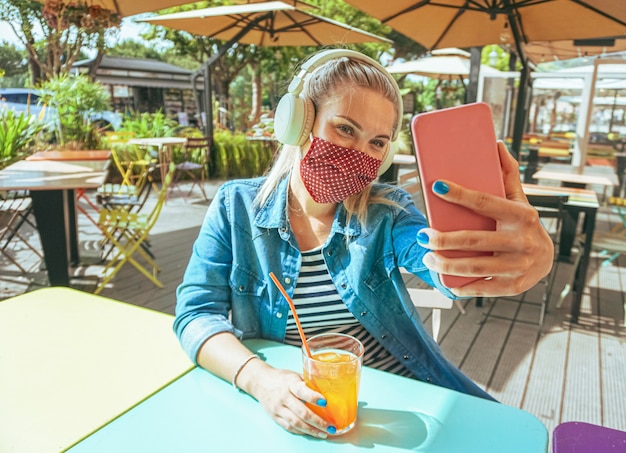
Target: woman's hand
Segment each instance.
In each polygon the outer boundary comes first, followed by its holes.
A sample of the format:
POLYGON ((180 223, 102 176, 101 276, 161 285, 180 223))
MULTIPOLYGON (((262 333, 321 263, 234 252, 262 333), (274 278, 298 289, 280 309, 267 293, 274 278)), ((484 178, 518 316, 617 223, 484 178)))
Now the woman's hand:
POLYGON ((279 425, 288 431, 295 434, 305 434, 320 438, 326 438, 329 433, 334 434, 337 428, 331 426, 324 420, 312 411, 305 405, 305 401, 317 405, 326 405, 323 395, 307 387, 300 375, 292 371, 273 368, 261 361, 254 361, 249 365, 255 365, 244 370, 249 378, 249 393, 256 398, 265 410, 273 419, 279 425))
POLYGON ((520 182, 520 177, 517 163, 507 150, 503 142, 499 142, 498 146, 504 181, 506 199, 467 189, 448 181, 444 181, 449 188, 447 193, 439 196, 447 201, 468 207, 476 212, 496 220, 497 224, 496 231, 471 231, 441 232, 431 229, 421 230, 428 235, 428 247, 434 251, 424 256, 424 264, 431 270, 441 274, 464 276, 487 277, 451 291, 458 296, 500 296, 515 295, 525 291, 532 287, 551 270, 553 259, 553 242, 540 221, 536 209, 528 203, 520 182), (494 252, 493 256, 466 258, 446 258, 435 252, 442 250, 457 250, 494 252))

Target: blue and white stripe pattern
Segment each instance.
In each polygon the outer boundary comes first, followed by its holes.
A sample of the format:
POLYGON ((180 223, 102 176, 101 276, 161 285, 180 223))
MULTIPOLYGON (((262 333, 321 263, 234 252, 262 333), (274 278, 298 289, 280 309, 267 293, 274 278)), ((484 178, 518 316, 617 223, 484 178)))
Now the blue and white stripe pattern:
MULTIPOLYGON (((341 299, 331 279, 323 259, 321 247, 302 253, 302 264, 293 297, 293 301, 306 336, 310 337, 319 333, 334 332, 346 334, 356 337, 363 343, 365 352, 363 364, 374 368, 408 377, 413 377, 410 371, 389 354, 349 311, 341 299)), ((301 341, 294 319, 290 311, 287 322, 287 330, 284 343, 293 345, 301 346, 301 341)))

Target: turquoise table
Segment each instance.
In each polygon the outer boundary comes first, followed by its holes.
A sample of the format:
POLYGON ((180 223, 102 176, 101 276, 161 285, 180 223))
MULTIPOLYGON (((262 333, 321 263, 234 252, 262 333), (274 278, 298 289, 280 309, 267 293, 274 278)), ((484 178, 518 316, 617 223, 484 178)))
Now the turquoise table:
MULTIPOLYGON (((273 422, 258 403, 246 394, 236 392, 229 384, 197 367, 72 448, 70 453, 127 452, 285 452, 345 452, 364 451, 390 452, 407 451, 461 453, 523 453, 548 452, 548 434, 546 428, 538 419, 522 410, 464 395, 432 385, 367 368, 363 371, 357 427, 346 435, 325 440, 290 434, 273 422)), ((300 349, 266 341, 254 340, 245 343, 273 366, 300 369, 300 349)))

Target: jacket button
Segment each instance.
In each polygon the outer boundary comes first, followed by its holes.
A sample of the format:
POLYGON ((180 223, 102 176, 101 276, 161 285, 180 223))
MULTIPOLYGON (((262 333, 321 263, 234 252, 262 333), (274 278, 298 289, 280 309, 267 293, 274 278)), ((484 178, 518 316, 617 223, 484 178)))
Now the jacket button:
POLYGON ((387 335, 386 334, 382 334, 384 335, 381 335, 381 339, 386 339, 387 335))
POLYGON ((344 283, 341 284, 342 289, 346 289, 347 287, 348 286, 344 283))
POLYGON ((363 311, 360 313, 362 317, 363 316, 364 316, 368 313, 365 311, 363 311))
POLYGON ((238 289, 240 292, 243 292, 245 288, 244 287, 243 285, 240 285, 238 289))
POLYGON ((410 356, 408 355, 404 355, 403 358, 405 360, 409 360, 410 358, 410 356))
POLYGON ((427 377, 426 380, 427 382, 431 382, 432 381, 431 377, 427 377))
POLYGON ((292 280, 288 277, 287 277, 284 279, 285 283, 289 284, 291 281, 292 280))
POLYGON ((280 319, 283 316, 282 313, 278 312, 276 315, 276 317, 280 319))
POLYGON ((327 253, 328 256, 332 256, 332 250, 329 250, 327 253))

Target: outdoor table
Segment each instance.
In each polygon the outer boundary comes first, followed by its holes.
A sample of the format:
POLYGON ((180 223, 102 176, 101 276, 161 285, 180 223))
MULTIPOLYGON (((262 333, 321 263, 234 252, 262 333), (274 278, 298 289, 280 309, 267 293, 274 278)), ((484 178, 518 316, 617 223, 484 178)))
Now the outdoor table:
POLYGON ((585 287, 595 227, 597 211, 600 207, 596 192, 584 189, 527 184, 523 184, 524 193, 528 195, 567 195, 569 199, 564 208, 569 215, 565 218, 561 227, 561 234, 559 242, 559 259, 568 261, 575 236, 580 215, 584 213, 584 220, 582 224, 582 232, 585 236, 579 270, 575 277, 572 291, 571 322, 577 323, 579 315, 582 296, 585 287))
POLYGON ((156 138, 137 138, 129 139, 126 143, 144 147, 153 147, 157 148, 159 163, 159 167, 161 175, 161 182, 165 181, 165 176, 169 168, 169 164, 172 160, 172 156, 171 147, 179 145, 183 145, 187 143, 187 139, 183 137, 158 137, 156 138))
MULTIPOLYGON (((507 453, 546 453, 548 446, 548 434, 545 426, 534 416, 519 409, 471 396, 419 381, 364 367, 362 374, 356 427, 347 434, 323 440, 289 433, 274 422, 254 399, 233 389, 231 384, 197 367, 70 449, 71 453, 125 452, 148 451, 152 453, 180 451, 248 452, 259 451, 294 452, 354 452, 359 451, 396 452, 401 451, 507 453)), ((273 366, 301 371, 301 352, 299 348, 263 340, 249 340, 244 343, 273 366)))
POLYGON ((0 301, 0 452, 59 452, 68 448, 190 370, 193 366, 182 350, 172 330, 173 316, 68 288, 45 288, 0 301))
POLYGON ((61 150, 57 151, 54 150, 50 151, 44 151, 36 152, 26 158, 27 161, 42 160, 51 160, 72 161, 77 160, 81 161, 100 160, 109 160, 111 154, 111 150, 61 150))
POLYGON ((109 160, 73 160, 69 161, 57 160, 22 160, 0 170, 0 190, 29 190, 33 205, 33 211, 42 245, 50 286, 69 286, 68 264, 77 262, 79 258, 75 205, 75 191, 99 187, 103 184, 108 170, 109 160))
POLYGON ((613 168, 606 166, 584 166, 581 174, 578 167, 573 165, 553 163, 548 163, 539 169, 532 177, 537 180, 548 180, 557 181, 564 185, 568 185, 571 187, 585 188, 586 185, 595 184, 610 187, 619 185, 619 181, 613 168))

